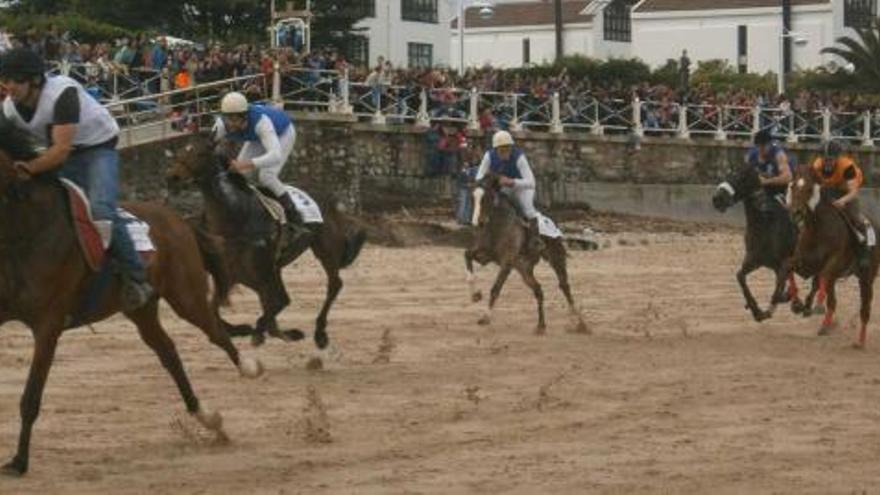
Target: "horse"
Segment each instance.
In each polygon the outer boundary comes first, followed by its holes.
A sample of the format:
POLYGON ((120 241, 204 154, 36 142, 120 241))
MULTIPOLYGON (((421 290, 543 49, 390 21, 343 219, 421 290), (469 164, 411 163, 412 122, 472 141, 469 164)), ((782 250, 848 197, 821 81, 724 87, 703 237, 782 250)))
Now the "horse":
MULTIPOLYGON (((786 263, 784 269, 806 277, 816 277, 818 281, 818 302, 826 301, 826 313, 818 335, 827 335, 833 328, 837 300, 835 286, 838 279, 854 274, 859 281, 860 297, 860 329, 855 347, 864 348, 873 295, 873 285, 880 263, 880 250, 876 245, 872 248, 869 268, 860 269, 857 262, 859 242, 841 211, 832 205, 832 201, 819 184, 811 168, 805 165, 797 169, 787 197, 787 201, 793 219, 800 229, 796 247, 792 257, 786 263)), ((783 290, 777 285, 776 292, 783 290)))
POLYGON ((499 177, 491 172, 473 189, 474 206, 472 222, 476 230, 471 248, 465 250, 464 257, 472 303, 479 303, 482 299, 482 293, 475 288, 474 261, 484 266, 490 263, 497 263, 501 267, 491 289, 488 309, 478 322, 481 326, 491 324, 492 311, 511 271, 516 270, 533 293, 537 303, 538 321, 535 333, 539 335, 546 333, 543 289, 534 275, 534 267, 543 259, 547 261, 556 274, 560 289, 566 298, 571 316, 576 320, 575 333, 590 333, 588 328, 576 306, 571 293, 567 271, 567 252, 562 239, 543 236, 544 248, 540 254, 525 253, 525 246, 528 240, 528 230, 517 206, 511 198, 501 192, 499 177))
MULTIPOLYGON (((295 329, 279 331, 275 317, 291 302, 281 276, 282 269, 300 256, 304 251, 289 250, 290 239, 285 233, 285 228, 270 215, 243 175, 227 171, 228 158, 222 147, 215 146, 211 135, 195 136, 192 143, 170 155, 172 162, 167 173, 169 179, 176 181, 195 181, 204 199, 205 207, 201 222, 209 233, 222 239, 224 248, 215 263, 209 264, 208 268, 215 276, 215 285, 221 286, 214 303, 216 309, 233 286, 240 283, 257 292, 263 312, 255 326, 230 324, 218 316, 224 328, 233 336, 252 336, 255 345, 263 344, 266 334, 288 340, 301 340, 304 336, 302 331, 295 329), (212 270, 213 265, 224 266, 223 270, 212 270)), ((351 233, 345 218, 330 200, 318 200, 324 216, 324 224, 309 223, 305 225, 312 233, 312 243, 305 249, 310 249, 319 261, 328 278, 325 299, 316 321, 314 341, 318 349, 325 349, 330 342, 326 330, 329 311, 344 286, 340 273, 356 260, 366 240, 366 233, 361 228, 351 233)))
POLYGON ((793 274, 787 274, 783 268, 784 262, 790 258, 794 252, 797 239, 797 229, 783 204, 767 194, 759 182, 758 170, 747 164, 729 175, 724 182, 718 185, 712 198, 712 203, 715 209, 723 213, 741 200, 744 206, 746 219, 745 245, 746 252, 736 277, 746 302, 746 309, 750 310, 755 321, 760 322, 771 318, 777 304, 791 300, 793 312, 807 314, 798 298, 797 289, 793 274), (776 284, 783 284, 787 279, 789 284, 787 293, 778 295, 775 291, 768 310, 761 310, 747 283, 747 276, 759 268, 768 268, 776 274, 776 284))
MULTIPOLYGON (((61 334, 68 329, 101 321, 121 311, 119 276, 106 277, 113 263, 107 261, 100 271, 92 270, 83 253, 70 213, 67 192, 52 173, 26 179, 18 177, 15 161, 33 159, 36 154, 26 135, 17 129, 4 127, 0 132, 0 323, 20 321, 30 328, 35 341, 32 362, 20 405, 21 427, 16 455, 1 470, 6 475, 23 476, 28 470, 32 431, 40 410, 43 391, 61 334), (97 280, 105 276, 104 290, 95 291, 97 280)), ((208 277, 195 233, 181 217, 164 206, 150 203, 125 203, 126 209, 150 225, 150 236, 156 249, 147 263, 148 277, 158 293, 147 304, 124 315, 136 325, 141 339, 151 348, 177 385, 188 412, 220 438, 226 438, 222 428, 222 415, 203 408, 190 383, 174 344, 160 323, 158 297, 164 299, 179 316, 204 332, 212 343, 222 349, 245 377, 253 378, 262 374, 262 365, 257 360, 243 358, 219 326, 211 307, 208 277)))

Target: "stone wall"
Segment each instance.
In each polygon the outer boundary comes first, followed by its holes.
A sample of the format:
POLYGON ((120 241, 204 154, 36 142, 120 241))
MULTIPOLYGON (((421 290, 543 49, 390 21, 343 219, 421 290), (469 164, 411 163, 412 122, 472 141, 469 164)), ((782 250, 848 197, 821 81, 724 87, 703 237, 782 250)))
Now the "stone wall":
MULTIPOLYGON (((721 142, 710 139, 644 138, 637 142, 626 136, 596 136, 585 134, 557 134, 530 132, 517 135, 518 144, 524 148, 539 180, 539 199, 543 204, 587 201, 579 192, 579 185, 595 183, 673 185, 698 184, 715 184, 742 162, 747 146, 745 142, 721 142)), ((449 194, 449 179, 423 179, 429 153, 425 130, 409 125, 378 126, 328 116, 296 115, 298 136, 293 167, 287 167, 285 179, 301 185, 308 190, 319 188, 332 193, 342 205, 358 208, 365 187, 435 196, 449 194)), ((184 146, 191 137, 182 137, 167 142, 149 144, 124 150, 123 177, 125 196, 138 199, 167 199, 164 171, 167 164, 163 149, 184 146)), ((869 184, 880 184, 877 152, 872 149, 854 149, 858 162, 864 166, 869 184)), ((801 164, 817 152, 817 145, 791 145, 801 164)), ((199 202, 196 196, 175 198, 188 209, 199 202)), ((474 133, 470 138, 483 142, 484 137, 474 133)))

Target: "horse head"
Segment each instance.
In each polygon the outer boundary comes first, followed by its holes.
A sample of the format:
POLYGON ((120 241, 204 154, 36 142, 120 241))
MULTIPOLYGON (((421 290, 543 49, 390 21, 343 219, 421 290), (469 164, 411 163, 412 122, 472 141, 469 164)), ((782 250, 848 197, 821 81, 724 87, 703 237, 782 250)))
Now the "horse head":
POLYGON ((495 204, 497 195, 500 188, 500 181, 498 175, 490 172, 478 182, 473 191, 474 207, 472 221, 473 226, 477 227, 485 225, 488 221, 489 212, 495 204))
POLYGON ((215 143, 211 135, 203 134, 198 135, 182 148, 176 151, 166 149, 165 154, 171 163, 166 172, 166 178, 172 181, 188 181, 212 177, 225 170, 228 160, 221 147, 215 143))
POLYGON ((26 189, 26 181, 21 179, 15 165, 15 161, 25 161, 35 158, 37 154, 32 141, 29 135, 9 124, 2 124, 0 128, 0 200, 5 202, 11 198, 16 200, 26 189))
POLYGON ((809 215, 815 211, 821 200, 821 187, 809 166, 805 165, 801 165, 795 171, 792 183, 789 185, 786 197, 786 204, 791 213, 792 218, 799 227, 802 227, 809 215))
POLYGON ((745 164, 739 170, 735 171, 728 176, 725 181, 718 185, 712 199, 712 203, 715 209, 722 213, 738 202, 743 200, 760 190, 760 182, 757 170, 749 164, 745 164))

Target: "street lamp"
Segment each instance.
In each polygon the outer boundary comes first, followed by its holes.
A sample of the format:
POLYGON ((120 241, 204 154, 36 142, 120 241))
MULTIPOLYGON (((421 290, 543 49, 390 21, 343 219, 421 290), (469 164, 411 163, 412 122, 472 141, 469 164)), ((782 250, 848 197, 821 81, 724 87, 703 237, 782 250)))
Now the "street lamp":
POLYGON ((458 39, 460 51, 459 70, 459 74, 463 75, 465 71, 464 52, 464 36, 465 16, 467 5, 469 2, 473 8, 480 8, 479 13, 481 18, 486 20, 491 18, 494 14, 494 8, 492 4, 489 0, 459 0, 458 29, 458 39))
POLYGON ((804 46, 809 42, 808 37, 804 34, 799 32, 789 31, 786 32, 784 26, 782 31, 779 36, 779 68, 777 76, 777 93, 781 95, 785 93, 786 83, 786 79, 784 55, 785 38, 792 38, 795 45, 800 46, 804 46))

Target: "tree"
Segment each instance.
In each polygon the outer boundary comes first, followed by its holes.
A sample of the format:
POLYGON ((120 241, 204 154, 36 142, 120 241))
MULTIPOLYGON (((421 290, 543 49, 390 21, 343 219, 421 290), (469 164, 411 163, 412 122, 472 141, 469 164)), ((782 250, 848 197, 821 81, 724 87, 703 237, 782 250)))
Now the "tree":
POLYGON ((359 34, 365 28, 356 28, 355 24, 367 16, 366 7, 368 2, 361 0, 321 0, 313 2, 312 6, 314 17, 312 24, 312 38, 311 42, 313 49, 317 49, 328 46, 334 47, 342 53, 346 54, 350 53, 359 34))
POLYGON ((826 47, 820 52, 835 55, 853 65, 856 78, 869 89, 873 91, 880 91, 880 25, 875 23, 867 27, 855 29, 857 37, 844 36, 835 40, 838 46, 826 47))

